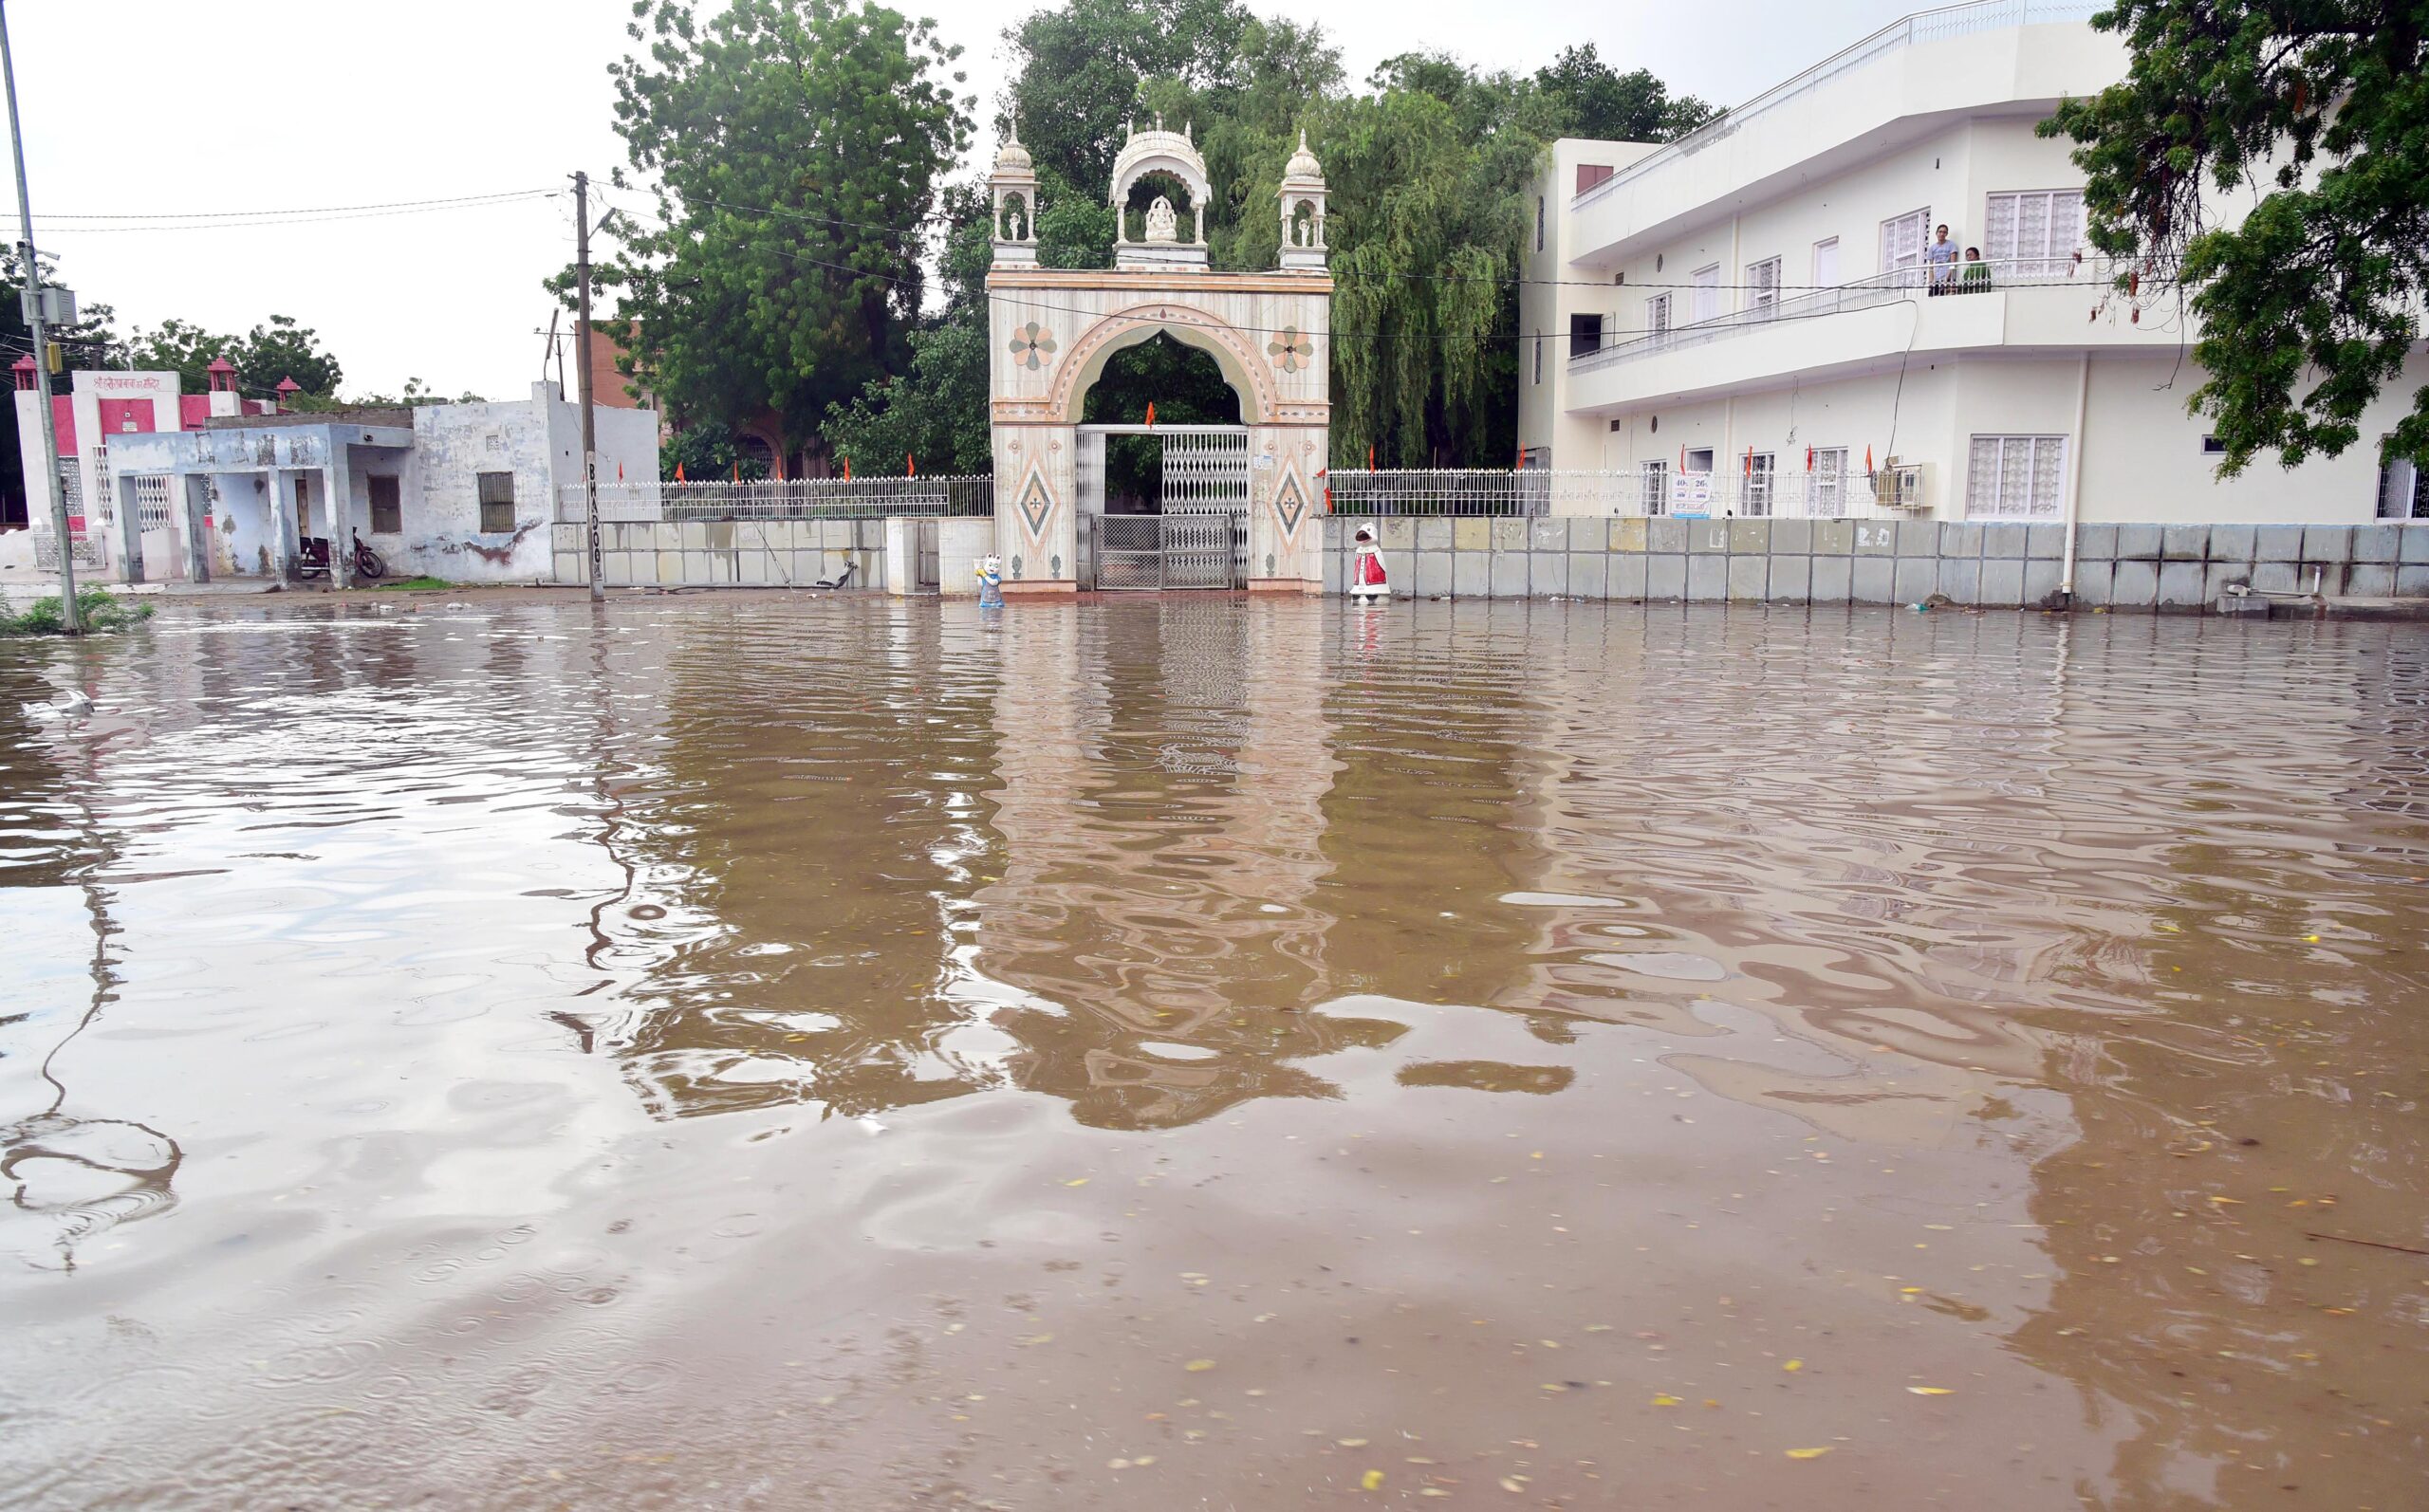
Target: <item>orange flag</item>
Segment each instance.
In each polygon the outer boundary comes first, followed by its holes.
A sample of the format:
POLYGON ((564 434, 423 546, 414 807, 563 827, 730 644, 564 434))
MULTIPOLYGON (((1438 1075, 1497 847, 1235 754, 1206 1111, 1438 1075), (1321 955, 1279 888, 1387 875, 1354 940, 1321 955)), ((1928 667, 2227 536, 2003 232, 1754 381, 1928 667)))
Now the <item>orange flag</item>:
POLYGON ((624 470, 623 466, 620 460, 617 470, 617 479, 620 485, 624 482, 624 470))
POLYGON ((687 481, 683 464, 678 462, 675 474, 675 481, 679 482, 687 481))
POLYGON ((1145 415, 1145 426, 1152 429, 1155 423, 1155 405, 1151 400, 1146 407, 1145 415))
POLYGON ((850 460, 847 454, 844 459, 844 470, 843 476, 845 481, 849 481, 852 476, 850 460))
POLYGON ((916 476, 916 458, 912 453, 906 452, 906 476, 916 476))
POLYGON ((740 483, 739 473, 738 459, 732 464, 732 482, 740 483))
POLYGON ((1868 443, 1865 454, 1865 471, 1868 476, 1876 472, 1872 450, 1868 443))
POLYGON ((1370 444, 1367 461, 1367 470, 1371 471, 1376 470, 1376 449, 1374 445, 1370 444))

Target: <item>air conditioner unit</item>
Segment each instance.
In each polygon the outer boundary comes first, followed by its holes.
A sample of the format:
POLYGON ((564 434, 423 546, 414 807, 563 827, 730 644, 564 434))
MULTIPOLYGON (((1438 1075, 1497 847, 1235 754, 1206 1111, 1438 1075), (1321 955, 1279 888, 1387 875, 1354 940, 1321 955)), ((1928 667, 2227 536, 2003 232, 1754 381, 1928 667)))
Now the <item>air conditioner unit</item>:
POLYGON ((1893 456, 1886 459, 1874 477, 1874 495, 1876 504, 1886 508, 1916 510, 1929 507, 1925 490, 1926 464, 1909 463, 1893 456))

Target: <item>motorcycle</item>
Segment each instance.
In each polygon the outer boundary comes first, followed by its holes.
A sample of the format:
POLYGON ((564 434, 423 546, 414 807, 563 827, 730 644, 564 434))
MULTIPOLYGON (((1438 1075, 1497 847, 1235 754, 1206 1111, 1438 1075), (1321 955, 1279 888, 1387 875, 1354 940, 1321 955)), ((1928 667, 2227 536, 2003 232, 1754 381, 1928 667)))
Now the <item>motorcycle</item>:
MULTIPOLYGON (((301 541, 296 574, 299 580, 326 579, 331 576, 330 544, 326 538, 304 537, 301 541)), ((382 559, 354 531, 352 535, 352 572, 357 579, 367 581, 377 581, 387 576, 387 567, 382 559)))

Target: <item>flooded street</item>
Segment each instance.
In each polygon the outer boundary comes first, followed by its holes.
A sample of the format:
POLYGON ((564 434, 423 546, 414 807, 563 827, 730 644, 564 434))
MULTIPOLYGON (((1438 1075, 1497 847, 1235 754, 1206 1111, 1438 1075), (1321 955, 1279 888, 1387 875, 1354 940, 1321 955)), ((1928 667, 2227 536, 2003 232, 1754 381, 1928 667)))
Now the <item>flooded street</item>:
POLYGON ((148 629, 83 645, 0 643, 0 1505, 46 1508, 1004 1507, 2420 1508, 2429 1486, 2429 635, 2413 625, 1498 602, 1343 606, 1210 598, 1019 607, 702 596, 587 604, 574 598, 170 605, 148 629), (75 687, 98 706, 82 718, 35 710, 75 687))

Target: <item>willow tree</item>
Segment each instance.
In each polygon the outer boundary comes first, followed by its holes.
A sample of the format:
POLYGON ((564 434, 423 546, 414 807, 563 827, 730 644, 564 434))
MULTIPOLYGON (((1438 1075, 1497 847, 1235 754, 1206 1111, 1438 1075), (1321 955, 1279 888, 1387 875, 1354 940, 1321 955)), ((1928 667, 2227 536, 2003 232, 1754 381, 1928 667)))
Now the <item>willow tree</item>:
POLYGON ((613 65, 616 124, 655 201, 655 224, 627 223, 623 250, 602 281, 620 284, 636 369, 677 415, 738 422, 773 410, 789 442, 810 441, 828 407, 905 368, 921 308, 921 257, 941 178, 967 146, 969 124, 951 67, 960 49, 941 43, 932 25, 875 4, 822 0, 731 0, 704 22, 688 0, 640 0, 628 34, 647 50, 613 65))

